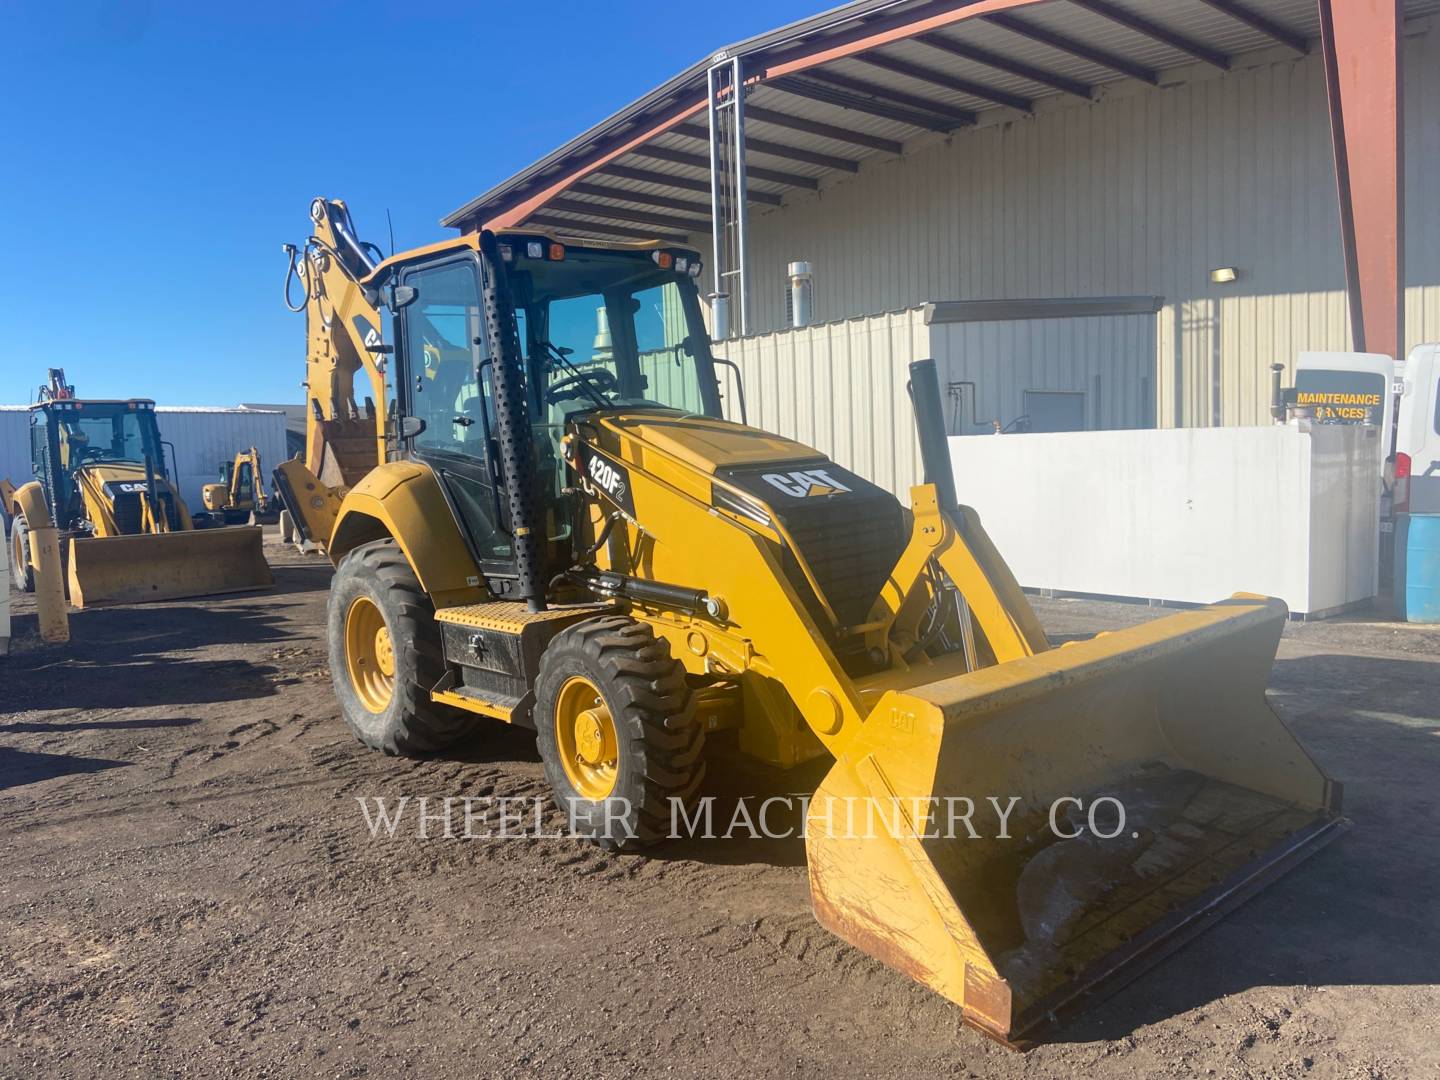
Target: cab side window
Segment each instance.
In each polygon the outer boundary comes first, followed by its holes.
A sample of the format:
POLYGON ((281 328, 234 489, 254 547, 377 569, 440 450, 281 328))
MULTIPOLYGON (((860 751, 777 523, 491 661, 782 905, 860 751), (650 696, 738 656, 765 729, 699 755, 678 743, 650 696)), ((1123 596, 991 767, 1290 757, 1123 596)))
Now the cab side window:
POLYGON ((425 421, 425 429, 415 440, 415 448, 483 457, 485 422, 481 411, 489 406, 478 376, 483 331, 474 266, 467 260, 407 274, 403 283, 417 287, 418 299, 403 311, 410 414, 425 421))

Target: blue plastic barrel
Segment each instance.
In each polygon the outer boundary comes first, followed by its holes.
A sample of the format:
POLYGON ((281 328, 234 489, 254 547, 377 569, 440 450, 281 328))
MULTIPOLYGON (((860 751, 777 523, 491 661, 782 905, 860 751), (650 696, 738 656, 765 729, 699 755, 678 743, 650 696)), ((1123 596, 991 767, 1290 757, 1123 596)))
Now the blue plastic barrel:
POLYGON ((1398 517, 1395 533, 1395 593, 1401 615, 1410 623, 1440 623, 1440 514, 1403 514, 1398 517))

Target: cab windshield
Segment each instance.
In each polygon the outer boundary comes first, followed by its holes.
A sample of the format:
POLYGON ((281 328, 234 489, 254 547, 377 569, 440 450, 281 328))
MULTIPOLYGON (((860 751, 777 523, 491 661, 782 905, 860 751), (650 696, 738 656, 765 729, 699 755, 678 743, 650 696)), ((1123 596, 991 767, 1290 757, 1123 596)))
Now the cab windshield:
POLYGON ((712 376, 705 386, 710 371, 708 343, 692 281, 671 266, 663 268, 648 254, 570 248, 559 261, 516 256, 509 277, 532 392, 545 420, 560 424, 570 412, 599 408, 663 408, 706 415, 720 415, 712 376))
POLYGON ((131 408, 128 403, 108 404, 79 402, 54 409, 61 467, 70 470, 89 463, 120 462, 144 463, 148 452, 154 460, 156 470, 163 473, 163 463, 157 451, 158 437, 154 414, 150 409, 131 408))

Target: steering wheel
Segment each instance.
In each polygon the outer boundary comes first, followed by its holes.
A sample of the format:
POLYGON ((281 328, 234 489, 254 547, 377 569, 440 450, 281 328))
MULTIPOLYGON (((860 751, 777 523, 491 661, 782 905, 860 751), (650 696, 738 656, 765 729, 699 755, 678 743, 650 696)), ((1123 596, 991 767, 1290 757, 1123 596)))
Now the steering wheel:
POLYGON ((618 379, 613 372, 605 368, 595 368, 574 374, 553 383, 546 390, 546 401, 551 404, 573 399, 591 396, 587 392, 587 387, 603 396, 617 391, 619 387, 618 379))

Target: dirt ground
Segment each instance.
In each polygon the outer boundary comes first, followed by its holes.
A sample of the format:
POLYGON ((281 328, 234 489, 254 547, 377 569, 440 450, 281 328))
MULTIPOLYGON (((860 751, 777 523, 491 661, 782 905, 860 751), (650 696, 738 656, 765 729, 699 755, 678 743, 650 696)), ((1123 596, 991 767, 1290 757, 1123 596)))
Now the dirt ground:
MULTIPOLYGON (((321 561, 270 548, 279 584, 273 593, 76 613, 68 647, 39 647, 28 598, 15 599, 17 641, 0 672, 0 1074, 6 1077, 527 1075, 612 1077, 648 1075, 1051 1077, 1394 1077, 1440 1075, 1440 632, 1354 619, 1289 626, 1272 679, 1276 703, 1320 762, 1343 783, 1353 830, 1164 963, 1021 1056, 962 1027, 955 1007, 822 931, 809 912, 802 841, 700 841, 671 845, 652 857, 612 856, 584 843, 557 839, 419 840, 408 818, 393 839, 372 839, 356 797, 538 796, 546 789, 529 735, 490 724, 464 752, 429 761, 387 760, 352 741, 333 701, 322 635, 329 568, 321 561)), ((1051 634, 1089 633, 1163 613, 1140 606, 1040 599, 1036 607, 1051 634)), ((816 777, 711 770, 714 789, 801 790, 816 777)))

